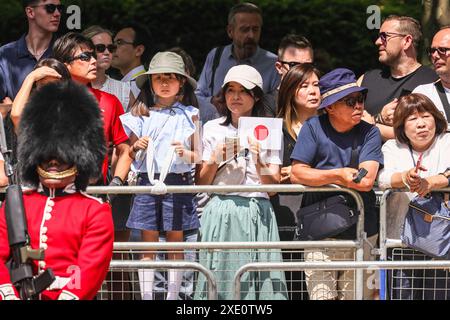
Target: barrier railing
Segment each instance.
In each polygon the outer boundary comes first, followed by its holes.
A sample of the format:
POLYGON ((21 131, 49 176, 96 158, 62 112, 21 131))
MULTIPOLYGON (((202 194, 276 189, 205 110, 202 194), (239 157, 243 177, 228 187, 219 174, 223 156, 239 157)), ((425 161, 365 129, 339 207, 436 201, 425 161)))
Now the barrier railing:
MULTIPOLYGON (((354 198, 357 208, 360 213, 357 224, 356 239, 354 243, 356 261, 361 261, 364 259, 363 242, 366 237, 364 230, 364 203, 357 191, 336 185, 329 185, 321 187, 309 187, 301 185, 291 184, 275 185, 229 185, 225 186, 211 185, 171 186, 167 186, 167 193, 220 193, 243 192, 301 192, 305 193, 318 192, 343 192, 348 194, 354 198)), ((87 188, 87 192, 93 194, 152 194, 152 186, 132 186, 118 187, 120 186, 110 187, 97 186, 87 188)), ((363 291, 362 286, 355 286, 356 298, 362 299, 363 291)), ((363 270, 357 270, 356 275, 357 283, 362 283, 363 275, 363 270)))
MULTIPOLYGON (((400 192, 410 192, 405 189, 386 189, 383 194, 381 198, 380 205, 379 240, 380 246, 379 250, 380 260, 382 261, 386 261, 388 257, 388 248, 400 248, 404 247, 400 239, 392 239, 387 237, 387 209, 389 198, 392 194, 400 192)), ((386 290, 385 286, 386 282, 386 274, 385 270, 380 270, 380 299, 385 300, 386 298, 386 290)), ((450 192, 450 188, 442 188, 444 189, 433 190, 433 192, 450 192)))
POLYGON ((117 261, 113 260, 110 264, 110 269, 113 271, 117 270, 130 269, 143 269, 147 268, 152 269, 191 269, 196 270, 204 274, 207 280, 208 286, 208 300, 217 300, 217 286, 215 278, 213 273, 209 270, 200 264, 195 262, 173 261, 169 262, 155 261, 117 261))
MULTIPOLYGON (((274 184, 272 185, 269 184, 265 185, 229 185, 225 186, 209 185, 174 186, 167 186, 167 193, 215 193, 250 192, 301 192, 305 193, 320 192, 338 192, 336 191, 347 193, 355 199, 357 208, 360 214, 357 226, 357 239, 364 239, 364 204, 362 199, 358 192, 354 190, 341 187, 337 185, 331 185, 320 187, 309 187, 301 185, 296 185, 288 184, 284 185, 274 184)), ((152 186, 119 186, 109 187, 97 186, 95 187, 88 187, 86 192, 93 194, 152 194, 152 186)))
MULTIPOLYGON (((308 269, 323 270, 328 270, 332 271, 339 270, 354 270, 354 269, 363 271, 365 269, 396 269, 400 268, 415 269, 445 269, 450 268, 450 261, 401 261, 397 262, 385 261, 358 261, 354 262, 341 261, 337 262, 296 262, 288 263, 284 262, 280 263, 269 263, 258 262, 246 264, 237 270, 234 279, 234 299, 240 300, 241 294, 241 278, 244 273, 251 271, 271 271, 275 270, 284 271, 303 271, 308 269)), ((356 300, 361 300, 361 298, 355 297, 356 300)), ((361 283, 355 285, 361 285, 361 283)))
MULTIPOLYGON (((353 240, 346 240, 334 241, 331 240, 327 241, 291 241, 269 242, 169 242, 116 242, 114 245, 114 253, 125 254, 129 257, 124 261, 113 261, 113 266, 116 271, 121 267, 127 265, 127 260, 139 253, 150 252, 166 252, 185 251, 183 252, 205 250, 218 253, 229 252, 240 252, 253 251, 263 252, 273 250, 287 250, 293 253, 298 253, 308 249, 312 250, 317 249, 329 248, 335 251, 351 249, 357 247, 359 243, 353 240)), ((121 285, 116 281, 117 285, 115 290, 109 294, 122 300, 125 293, 132 294, 130 293, 138 294, 139 290, 130 289, 131 286, 121 285)), ((237 269, 228 269, 220 270, 216 269, 213 273, 220 272, 232 272, 230 275, 230 284, 237 269)), ((302 287, 300 291, 296 291, 290 292, 298 296, 306 296, 307 292, 303 291, 306 287, 302 287)), ((138 263, 128 264, 128 266, 133 266, 132 270, 128 270, 130 272, 140 269, 142 265, 138 263)), ((339 259, 354 259, 354 253, 353 253, 339 259)), ((165 292, 159 285, 155 290, 161 294, 165 292)), ((106 291, 102 291, 102 297, 109 293, 106 291)), ((118 270, 123 272, 127 272, 127 270, 118 270)), ((192 298, 195 292, 191 292, 192 298)), ((112 279, 106 281, 111 283, 112 279)), ((152 261, 144 261, 149 263, 152 261)), ((161 263, 157 266, 161 267, 161 263)))

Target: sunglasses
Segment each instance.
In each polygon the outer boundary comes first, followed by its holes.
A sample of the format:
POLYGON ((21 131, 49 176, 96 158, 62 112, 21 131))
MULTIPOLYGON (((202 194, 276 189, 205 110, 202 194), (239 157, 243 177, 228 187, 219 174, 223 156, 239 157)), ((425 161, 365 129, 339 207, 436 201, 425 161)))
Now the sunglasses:
POLYGON ((117 46, 121 46, 126 44, 133 45, 134 47, 134 42, 130 42, 122 39, 117 39, 119 40, 114 41, 114 44, 117 46))
POLYGON ((361 104, 364 103, 365 97, 365 95, 364 94, 360 94, 357 96, 353 96, 347 97, 339 100, 337 101, 344 102, 348 107, 355 108, 357 104, 361 104))
POLYGON ((39 5, 32 6, 33 8, 40 7, 44 7, 47 13, 49 14, 53 14, 56 10, 57 9, 62 15, 63 11, 64 13, 65 5, 61 4, 58 5, 54 4, 43 4, 39 5))
POLYGON ((109 45, 101 44, 96 44, 95 47, 95 51, 98 53, 103 53, 107 48, 110 53, 114 53, 117 49, 117 45, 113 44, 107 44, 109 45))
POLYGON ((74 57, 69 60, 69 62, 72 62, 76 60, 80 60, 85 62, 89 62, 92 58, 96 59, 96 53, 94 52, 83 52, 77 56, 74 57))
POLYGON ((427 49, 427 52, 429 56, 433 55, 437 50, 438 54, 443 56, 447 55, 448 51, 450 51, 450 48, 444 47, 432 47, 427 49))
POLYGON ((303 63, 292 61, 293 62, 282 61, 278 61, 283 64, 287 64, 289 67, 289 68, 293 68, 294 66, 302 64, 303 63))
POLYGON ((386 44, 389 38, 399 37, 403 37, 407 35, 393 32, 381 32, 378 34, 378 38, 380 38, 382 42, 382 43, 386 44))

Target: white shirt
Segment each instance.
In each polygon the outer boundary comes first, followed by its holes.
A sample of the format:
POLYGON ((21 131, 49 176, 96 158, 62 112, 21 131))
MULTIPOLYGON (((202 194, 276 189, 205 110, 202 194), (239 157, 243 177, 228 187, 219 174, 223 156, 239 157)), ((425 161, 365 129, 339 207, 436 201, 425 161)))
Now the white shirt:
POLYGON ((111 94, 117 97, 121 103, 125 112, 127 110, 130 98, 130 90, 131 90, 129 82, 124 82, 113 79, 107 75, 106 76, 107 80, 104 83, 100 89, 100 90, 111 94))
MULTIPOLYGON (((391 187, 391 180, 394 173, 406 171, 414 167, 414 163, 417 163, 420 153, 412 151, 414 162, 408 146, 393 139, 388 141, 383 145, 382 150, 384 157, 384 168, 379 172, 378 181, 380 188, 385 189, 391 187)), ((422 160, 422 164, 428 171, 420 171, 420 176, 424 178, 436 175, 444 171, 450 167, 450 134, 442 134, 435 139, 435 141, 428 150, 423 153, 422 160)), ((408 203, 417 193, 406 192, 402 193, 396 192, 390 196, 387 206, 387 219, 386 223, 387 237, 391 239, 400 239, 400 232, 403 225, 408 208, 408 203)))
MULTIPOLYGON (((435 105, 441 113, 443 113, 444 117, 447 118, 446 115, 445 111, 437 90, 433 82, 428 84, 420 85, 413 90, 413 93, 419 93, 423 94, 429 98, 435 105)), ((450 89, 444 87, 445 92, 448 100, 450 103, 450 89)), ((448 122, 450 122, 450 119, 447 119, 448 122)))
POLYGON ((131 87, 131 91, 132 91, 134 97, 137 98, 141 90, 137 87, 135 79, 140 75, 146 72, 145 68, 143 65, 139 65, 141 66, 136 67, 128 72, 122 79, 121 81, 124 82, 129 82, 131 87))
MULTIPOLYGON (((209 161, 217 145, 225 142, 225 137, 230 137, 237 136, 238 129, 234 127, 230 124, 227 126, 220 125, 225 121, 226 117, 223 117, 206 122, 203 128, 203 146, 202 161, 209 161)), ((244 182, 242 183, 245 185, 261 185, 261 182, 257 173, 255 164, 250 154, 244 182)), ((280 150, 264 150, 259 154, 264 163, 282 165, 282 154, 283 146, 280 150)), ((237 193, 227 193, 230 195, 237 195, 245 197, 258 197, 269 198, 267 193, 256 192, 244 193, 237 193)))

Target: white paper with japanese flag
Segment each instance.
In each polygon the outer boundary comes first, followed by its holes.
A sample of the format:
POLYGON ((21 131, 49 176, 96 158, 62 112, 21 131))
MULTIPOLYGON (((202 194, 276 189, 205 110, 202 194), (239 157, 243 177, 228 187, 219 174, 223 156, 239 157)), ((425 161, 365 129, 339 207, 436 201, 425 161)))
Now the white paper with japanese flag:
POLYGON ((259 142, 262 149, 265 150, 281 150, 282 144, 282 130, 283 120, 280 118, 249 117, 248 117, 240 117, 238 127, 238 136, 240 139, 240 145, 245 148, 249 148, 248 137, 252 138, 259 142))

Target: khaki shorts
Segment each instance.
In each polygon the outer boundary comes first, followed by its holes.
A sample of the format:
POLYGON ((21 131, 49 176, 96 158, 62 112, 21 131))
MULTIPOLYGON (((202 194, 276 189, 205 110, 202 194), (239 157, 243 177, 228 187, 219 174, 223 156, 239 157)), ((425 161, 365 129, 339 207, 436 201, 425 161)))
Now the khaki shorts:
MULTIPOLYGON (((355 300, 355 273, 353 270, 333 271, 311 270, 305 270, 307 289, 311 300, 355 300)), ((312 262, 350 261, 354 261, 355 249, 351 248, 349 249, 327 249, 317 250, 319 249, 309 250, 305 249, 305 262, 312 262)), ((364 289, 363 296, 364 300, 372 300, 375 298, 377 291, 378 272, 375 270, 364 270, 364 289)), ((370 254, 372 248, 371 245, 375 247, 378 234, 368 238, 369 244, 364 241, 364 260, 369 261, 375 260, 375 256, 370 254)))

